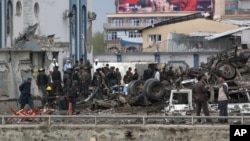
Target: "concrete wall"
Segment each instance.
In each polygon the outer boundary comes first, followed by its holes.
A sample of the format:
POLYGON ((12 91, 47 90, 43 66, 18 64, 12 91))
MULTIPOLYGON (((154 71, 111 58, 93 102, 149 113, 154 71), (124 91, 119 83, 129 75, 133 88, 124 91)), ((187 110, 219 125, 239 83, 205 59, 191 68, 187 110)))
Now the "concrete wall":
POLYGON ((40 125, 2 125, 0 128, 0 140, 14 140, 25 141, 29 140, 38 141, 48 140, 59 141, 69 141, 67 140, 76 141, 131 141, 129 140, 138 141, 215 141, 229 141, 229 125, 222 125, 218 126, 208 125, 193 126, 187 125, 148 125, 144 126, 126 125, 99 125, 95 126, 85 125, 54 125, 50 126, 40 125))
MULTIPOLYGON (((29 77, 32 77, 32 62, 30 58, 30 51, 14 50, 1 50, 0 55, 0 100, 9 100, 18 98, 20 94, 19 89, 19 85, 25 80, 29 77)), ((31 93, 37 96, 39 95, 35 80, 35 78, 32 82, 32 84, 31 93)))
MULTIPOLYGON (((167 64, 171 62, 184 62, 190 66, 191 67, 195 66, 194 65, 194 60, 193 55, 194 53, 190 52, 192 53, 160 53, 160 63, 165 63, 167 64)), ((155 62, 155 58, 154 53, 137 53, 133 54, 122 54, 122 62, 155 62)), ((100 62, 117 62, 117 58, 116 54, 94 54, 94 59, 97 58, 98 58, 100 62)), ((212 52, 210 53, 198 53, 199 55, 199 64, 202 62, 207 62, 207 58, 212 55, 216 55, 216 53, 212 53, 212 52)))

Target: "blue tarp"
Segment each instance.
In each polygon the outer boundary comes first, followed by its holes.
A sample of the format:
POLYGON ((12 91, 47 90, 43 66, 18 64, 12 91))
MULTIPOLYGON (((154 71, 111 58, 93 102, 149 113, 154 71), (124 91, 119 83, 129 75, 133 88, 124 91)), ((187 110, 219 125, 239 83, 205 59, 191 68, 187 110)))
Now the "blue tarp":
POLYGON ((119 42, 123 45, 132 45, 143 44, 141 43, 135 42, 123 40, 122 40, 119 42))

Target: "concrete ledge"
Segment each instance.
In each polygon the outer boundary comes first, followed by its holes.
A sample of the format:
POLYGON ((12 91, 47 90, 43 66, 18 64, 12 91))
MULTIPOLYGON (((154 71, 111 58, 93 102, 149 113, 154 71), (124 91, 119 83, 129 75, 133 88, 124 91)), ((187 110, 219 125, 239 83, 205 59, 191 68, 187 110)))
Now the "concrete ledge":
POLYGON ((36 124, 28 125, 21 125, 0 125, 0 140, 19 140, 23 141, 32 140, 59 140, 66 140, 77 141, 81 140, 86 141, 96 141, 94 140, 103 141, 121 141, 125 140, 142 141, 151 141, 155 140, 160 141, 209 141, 213 140, 220 141, 229 141, 229 125, 172 125, 144 125, 146 126, 138 125, 74 125, 70 124, 58 125, 34 125, 36 124))

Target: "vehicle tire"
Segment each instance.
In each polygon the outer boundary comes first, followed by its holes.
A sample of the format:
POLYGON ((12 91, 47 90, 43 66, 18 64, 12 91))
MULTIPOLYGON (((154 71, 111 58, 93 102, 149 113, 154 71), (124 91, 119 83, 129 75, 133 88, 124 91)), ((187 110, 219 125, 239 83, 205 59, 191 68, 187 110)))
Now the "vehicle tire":
POLYGON ((131 94, 131 86, 134 84, 135 80, 134 80, 129 83, 127 88, 128 94, 131 94))
POLYGON ((161 97, 162 99, 165 93, 165 88, 163 84, 159 81, 152 81, 148 83, 146 90, 146 95, 149 99, 150 100, 157 101, 161 100, 161 97))
POLYGON ((217 73, 217 74, 221 75, 223 77, 227 80, 232 79, 236 76, 236 70, 230 63, 226 62, 220 62, 216 65, 217 73))
POLYGON ((145 81, 141 80, 136 80, 132 81, 130 84, 129 82, 128 90, 128 94, 137 94, 135 95, 142 93, 143 87, 145 81))
POLYGON ((143 86, 143 91, 142 91, 145 96, 146 94, 147 85, 152 81, 158 81, 158 80, 154 78, 149 78, 151 79, 146 80, 143 86))

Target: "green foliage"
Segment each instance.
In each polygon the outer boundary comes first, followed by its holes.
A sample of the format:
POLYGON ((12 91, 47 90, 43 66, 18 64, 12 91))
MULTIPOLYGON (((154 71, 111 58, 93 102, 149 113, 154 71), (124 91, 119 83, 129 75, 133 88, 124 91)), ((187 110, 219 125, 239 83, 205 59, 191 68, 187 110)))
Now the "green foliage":
POLYGON ((104 33, 99 31, 98 31, 94 33, 92 39, 93 51, 96 52, 101 53, 99 52, 104 52, 105 51, 104 48, 105 50, 104 37, 104 33))

